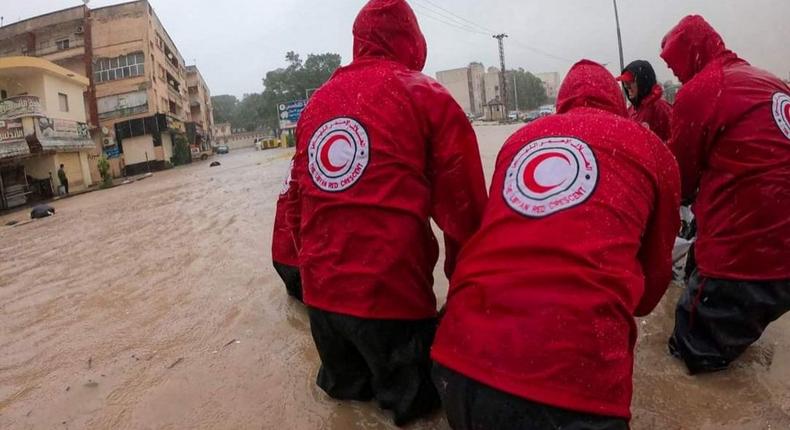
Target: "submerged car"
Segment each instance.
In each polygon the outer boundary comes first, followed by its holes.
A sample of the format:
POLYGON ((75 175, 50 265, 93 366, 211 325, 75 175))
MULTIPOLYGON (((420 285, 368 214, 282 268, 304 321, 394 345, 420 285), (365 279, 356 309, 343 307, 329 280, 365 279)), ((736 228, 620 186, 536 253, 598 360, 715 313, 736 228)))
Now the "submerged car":
POLYGON ((229 152, 229 147, 226 145, 218 145, 215 150, 216 154, 228 154, 229 152))

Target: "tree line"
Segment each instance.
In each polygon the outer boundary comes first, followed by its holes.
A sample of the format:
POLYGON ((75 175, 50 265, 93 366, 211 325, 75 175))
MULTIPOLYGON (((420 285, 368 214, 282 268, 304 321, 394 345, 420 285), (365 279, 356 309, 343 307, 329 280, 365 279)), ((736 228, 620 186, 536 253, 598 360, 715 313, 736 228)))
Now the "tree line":
POLYGON ((232 95, 221 95, 212 97, 215 123, 230 123, 233 129, 243 129, 247 131, 265 130, 274 133, 278 128, 279 122, 277 106, 286 102, 306 99, 308 91, 316 89, 325 83, 341 64, 341 56, 333 53, 317 54, 309 54, 304 62, 298 53, 291 51, 284 56, 289 66, 268 72, 263 80, 264 91, 260 93, 245 94, 241 100, 232 95))

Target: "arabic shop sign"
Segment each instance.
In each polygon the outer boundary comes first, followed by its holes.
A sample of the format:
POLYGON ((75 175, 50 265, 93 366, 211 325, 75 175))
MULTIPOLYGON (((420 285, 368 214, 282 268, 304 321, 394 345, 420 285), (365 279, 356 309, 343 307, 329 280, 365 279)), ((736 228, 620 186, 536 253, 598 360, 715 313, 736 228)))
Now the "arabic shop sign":
POLYGON ((90 139, 88 124, 65 120, 42 117, 37 120, 38 129, 40 138, 60 140, 83 140, 90 139))
POLYGON ((5 143, 14 141, 25 140, 25 136, 21 119, 14 119, 10 120, 0 120, 0 143, 5 143))
POLYGON ((40 117, 44 116, 43 110, 39 98, 32 96, 20 96, 16 97, 13 97, 0 101, 0 119, 8 120, 21 118, 24 117, 40 117))

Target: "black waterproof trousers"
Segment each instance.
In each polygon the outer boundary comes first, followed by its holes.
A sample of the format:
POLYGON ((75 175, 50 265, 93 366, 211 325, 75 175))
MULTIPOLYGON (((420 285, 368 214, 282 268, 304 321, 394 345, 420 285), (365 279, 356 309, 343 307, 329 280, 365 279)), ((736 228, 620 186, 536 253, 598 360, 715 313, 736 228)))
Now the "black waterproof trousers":
POLYGON ((396 320, 370 320, 332 313, 313 308, 308 308, 312 333, 321 361, 321 365, 316 382, 329 396, 341 400, 369 401, 375 399, 381 408, 393 411, 396 426, 402 426, 439 408, 439 398, 430 376, 431 362, 429 356, 437 325, 436 319, 414 321, 396 320))
POLYGON ((676 319, 674 332, 669 341, 670 353, 684 361, 691 374, 697 374, 724 370, 745 351, 748 347, 759 339, 767 326, 790 310, 790 280, 763 282, 735 281, 706 278, 695 271, 690 278, 688 286, 679 300, 676 310, 676 319))
POLYGON ((273 264, 276 271, 283 281, 285 285, 288 295, 302 302, 302 289, 300 272, 298 267, 291 266, 279 263, 275 261, 273 264))
POLYGON ((452 430, 625 430, 629 429, 628 422, 621 418, 612 418, 565 410, 537 403, 505 393, 477 382, 461 374, 435 363, 433 371, 433 378, 441 397, 452 430))

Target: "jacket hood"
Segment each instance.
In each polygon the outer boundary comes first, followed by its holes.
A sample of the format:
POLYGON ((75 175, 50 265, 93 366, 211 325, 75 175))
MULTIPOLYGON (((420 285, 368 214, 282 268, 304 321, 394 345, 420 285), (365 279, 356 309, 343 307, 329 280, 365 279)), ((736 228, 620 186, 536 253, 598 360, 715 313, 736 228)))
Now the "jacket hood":
POLYGON ((642 60, 638 60, 629 64, 623 71, 623 73, 630 72, 637 84, 638 90, 637 98, 633 99, 629 98, 632 104, 635 108, 639 108, 640 104, 653 92, 657 82, 656 74, 652 66, 649 62, 642 60))
POLYGON ((722 38, 716 31, 703 17, 696 15, 691 15, 682 19, 677 26, 666 35, 662 42, 662 51, 661 56, 681 82, 685 84, 714 60, 729 55, 735 56, 726 47, 722 38))
POLYGON ((605 68, 599 64, 589 60, 582 60, 573 66, 563 82, 558 94, 557 105, 557 113, 565 113, 575 108, 582 107, 597 108, 623 117, 627 117, 627 110, 622 92, 613 75, 605 68))
POLYGON ((362 9, 356 19, 353 27, 354 43, 354 59, 371 58, 378 58, 392 60, 402 64, 415 71, 423 71, 427 55, 427 45, 414 12, 405 0, 371 0, 362 9))

